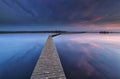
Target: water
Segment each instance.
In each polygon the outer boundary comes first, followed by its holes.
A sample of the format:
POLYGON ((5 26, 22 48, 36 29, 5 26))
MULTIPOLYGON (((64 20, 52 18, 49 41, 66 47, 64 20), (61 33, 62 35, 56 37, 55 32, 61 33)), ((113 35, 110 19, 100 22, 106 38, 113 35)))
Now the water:
MULTIPOLYGON (((54 38, 55 44, 57 48, 58 53, 64 69, 67 79, 120 79, 120 35, 118 34, 72 34, 69 35, 65 34, 67 35, 62 35, 55 37, 54 38)), ((48 36, 47 34, 1 34, 0 37, 0 79, 30 79, 30 77, 43 47, 48 36)))
POLYGON ((120 79, 120 35, 118 34, 77 34, 69 35, 65 34, 67 35, 62 35, 55 37, 54 38, 55 43, 57 48, 58 54, 59 52, 60 59, 62 63, 67 79, 120 79))
POLYGON ((41 51, 43 47, 48 36, 49 35, 43 34, 1 34, 0 37, 0 79, 30 79, 30 77, 34 68, 41 51))

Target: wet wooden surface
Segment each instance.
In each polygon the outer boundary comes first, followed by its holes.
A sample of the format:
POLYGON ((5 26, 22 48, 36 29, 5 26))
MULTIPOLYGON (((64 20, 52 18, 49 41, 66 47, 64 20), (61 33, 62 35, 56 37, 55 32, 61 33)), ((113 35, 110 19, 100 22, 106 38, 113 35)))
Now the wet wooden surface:
POLYGON ((62 66, 58 55, 55 47, 54 44, 52 37, 53 36, 49 36, 46 43, 41 55, 39 59, 38 60, 38 61, 32 74, 31 79, 66 79, 62 66))

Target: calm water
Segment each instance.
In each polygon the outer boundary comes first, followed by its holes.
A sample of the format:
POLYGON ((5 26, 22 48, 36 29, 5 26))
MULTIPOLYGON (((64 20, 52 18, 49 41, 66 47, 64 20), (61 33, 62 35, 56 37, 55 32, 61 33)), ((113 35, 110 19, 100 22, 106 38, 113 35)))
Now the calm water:
POLYGON ((1 34, 0 37, 0 79, 30 79, 30 77, 36 63, 42 48, 43 48, 44 45, 48 35, 42 34, 10 34, 12 35, 8 34, 1 34))
POLYGON ((104 34, 106 35, 98 34, 76 34, 72 35, 61 35, 54 38, 55 43, 57 47, 57 50, 59 54, 64 70, 67 77, 67 79, 120 79, 120 35, 118 34, 104 34))
MULTIPOLYGON (((120 79, 120 35, 118 34, 108 34, 104 35, 100 34, 72 34, 70 35, 62 35, 55 37, 54 38, 55 43, 65 72, 67 79, 120 79)), ((49 35, 41 34, 11 34, 13 35, 5 34, 1 34, 0 37, 0 79, 29 79, 36 63, 42 49, 48 36, 49 35)))

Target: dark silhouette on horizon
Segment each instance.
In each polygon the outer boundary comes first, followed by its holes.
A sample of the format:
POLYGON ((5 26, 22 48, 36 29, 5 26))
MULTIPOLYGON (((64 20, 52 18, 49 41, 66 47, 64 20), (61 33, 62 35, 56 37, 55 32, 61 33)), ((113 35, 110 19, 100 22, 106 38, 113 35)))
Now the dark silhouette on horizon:
POLYGON ((71 34, 84 33, 98 33, 103 34, 116 33, 120 33, 120 32, 115 32, 103 31, 95 32, 81 31, 0 31, 0 34, 11 34, 24 33, 52 33, 65 34, 71 34))

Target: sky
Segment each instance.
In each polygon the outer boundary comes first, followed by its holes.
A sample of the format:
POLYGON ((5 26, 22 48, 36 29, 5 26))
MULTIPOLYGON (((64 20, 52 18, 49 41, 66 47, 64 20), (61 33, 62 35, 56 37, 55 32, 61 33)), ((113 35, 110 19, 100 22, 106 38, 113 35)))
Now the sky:
POLYGON ((120 31, 120 0, 0 0, 0 30, 79 30, 92 30, 90 31, 99 30, 119 31, 120 31))

